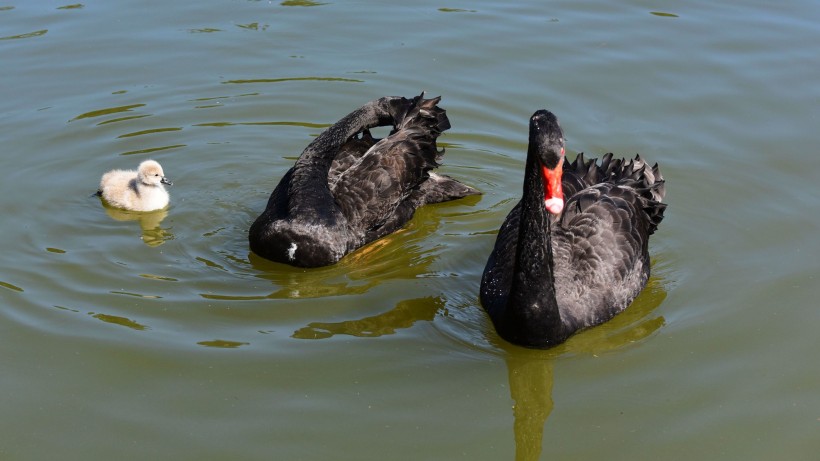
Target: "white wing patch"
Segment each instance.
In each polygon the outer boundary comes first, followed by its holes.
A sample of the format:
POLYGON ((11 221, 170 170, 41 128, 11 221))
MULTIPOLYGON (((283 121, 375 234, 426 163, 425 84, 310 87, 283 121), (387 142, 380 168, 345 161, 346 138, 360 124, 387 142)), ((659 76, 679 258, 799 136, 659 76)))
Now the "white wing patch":
POLYGON ((291 261, 295 260, 295 253, 297 249, 297 245, 294 241, 288 249, 287 252, 288 259, 291 261))

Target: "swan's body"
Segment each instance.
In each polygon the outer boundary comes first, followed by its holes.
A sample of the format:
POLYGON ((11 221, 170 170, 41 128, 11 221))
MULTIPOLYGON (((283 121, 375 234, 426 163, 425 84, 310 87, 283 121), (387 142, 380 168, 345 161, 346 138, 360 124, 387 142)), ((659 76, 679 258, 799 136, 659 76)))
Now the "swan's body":
POLYGON ((173 185, 164 175, 163 170, 159 163, 153 160, 146 160, 140 164, 137 171, 129 170, 113 170, 106 173, 102 176, 97 194, 114 207, 132 211, 152 211, 165 208, 169 202, 169 195, 163 185, 173 185))
POLYGON ((644 287, 649 276, 648 239, 663 218, 664 181, 656 164, 652 169, 639 157, 631 161, 604 156, 600 164, 593 160, 585 162, 581 153, 572 164, 565 163, 563 134, 554 115, 547 111, 537 111, 530 120, 530 136, 522 200, 510 212, 501 228, 481 281, 481 301, 500 335, 511 342, 530 347, 551 347, 564 341, 576 331, 605 322, 627 307, 644 287))
POLYGON ((448 177, 432 173, 442 155, 436 145, 437 136, 450 127, 445 111, 436 105, 440 98, 426 99, 422 95, 410 100, 399 97, 385 97, 369 103, 348 115, 327 129, 308 145, 294 165, 284 176, 271 195, 265 210, 250 227, 249 236, 251 250, 267 259, 303 267, 317 267, 335 263, 348 253, 403 226, 413 215, 416 208, 425 204, 456 199, 479 192, 448 177), (385 125, 395 127, 389 136, 380 140, 373 139, 367 129, 385 125))

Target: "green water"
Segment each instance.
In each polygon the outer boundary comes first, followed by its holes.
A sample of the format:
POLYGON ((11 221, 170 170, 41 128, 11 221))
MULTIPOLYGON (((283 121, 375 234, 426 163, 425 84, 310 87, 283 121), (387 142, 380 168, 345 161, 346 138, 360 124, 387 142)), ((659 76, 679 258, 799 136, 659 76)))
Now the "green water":
POLYGON ((820 190, 816 149, 820 119, 820 4, 806 0, 774 4, 763 2, 546 2, 428 3, 269 1, 94 1, 83 3, 11 0, 0 4, 1 169, 0 347, 4 370, 0 379, 0 457, 5 460, 284 459, 292 460, 815 459, 820 451, 820 366, 817 361, 820 190), (633 306, 607 324, 584 332, 552 351, 530 351, 499 340, 478 302, 478 282, 498 228, 521 193, 528 116, 541 107, 557 113, 567 136, 568 153, 640 155, 660 165, 667 180, 668 216, 650 242, 653 277, 633 306), (484 191, 483 196, 421 209, 406 228, 351 255, 334 267, 302 271, 250 255, 245 234, 279 179, 314 135, 355 108, 379 96, 419 94, 441 95, 453 126, 440 140, 447 150, 442 171, 484 191), (137 215, 106 209, 92 195, 104 170, 133 167, 146 158, 156 158, 174 184, 168 213, 137 215))

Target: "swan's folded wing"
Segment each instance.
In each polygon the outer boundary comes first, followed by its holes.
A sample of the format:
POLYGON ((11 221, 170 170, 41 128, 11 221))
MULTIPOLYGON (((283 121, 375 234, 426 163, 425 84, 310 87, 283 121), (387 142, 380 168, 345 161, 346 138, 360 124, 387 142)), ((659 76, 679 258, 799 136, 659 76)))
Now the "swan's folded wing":
POLYGON ((336 183, 331 185, 336 202, 347 219, 352 233, 363 239, 368 235, 383 235, 393 231, 411 218, 416 207, 424 203, 423 197, 416 192, 429 177, 428 172, 438 166, 437 161, 442 153, 437 149, 436 140, 441 133, 450 127, 445 111, 436 105, 440 98, 424 99, 422 94, 412 100, 412 105, 397 123, 394 132, 371 147, 364 155, 338 176, 336 183))
POLYGON ((499 230, 494 247, 483 272, 480 288, 480 296, 482 305, 492 316, 501 311, 506 305, 511 289, 519 230, 519 225, 521 209, 520 201, 510 212, 499 230))
POLYGON ((647 248, 649 236, 650 220, 642 208, 642 199, 634 189, 607 183, 603 183, 574 195, 569 201, 553 233, 556 297, 561 308, 562 318, 580 327, 598 324, 610 318, 625 308, 641 290, 645 283, 649 273, 647 248))
POLYGON ((328 183, 331 189, 334 187, 340 176, 362 158, 367 152, 377 141, 372 136, 369 130, 366 129, 361 132, 361 136, 355 136, 351 138, 340 147, 332 162, 328 175, 328 183))
POLYGON ((435 148, 433 143, 424 140, 405 131, 400 131, 380 141, 369 150, 361 159, 340 175, 332 190, 337 203, 355 232, 368 232, 389 221, 400 205, 428 176, 428 171, 435 167, 435 148))

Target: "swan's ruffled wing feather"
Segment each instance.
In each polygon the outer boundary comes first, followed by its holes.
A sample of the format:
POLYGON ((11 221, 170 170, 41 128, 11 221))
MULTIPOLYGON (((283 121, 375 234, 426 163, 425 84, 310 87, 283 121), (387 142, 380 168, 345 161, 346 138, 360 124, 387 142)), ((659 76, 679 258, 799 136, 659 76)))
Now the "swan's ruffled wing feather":
POLYGON ((373 144, 367 152, 340 173, 331 187, 337 203, 350 224, 351 234, 362 243, 387 234, 395 230, 411 218, 416 208, 426 203, 457 198, 451 195, 458 190, 454 187, 455 180, 427 182, 430 178, 429 172, 437 166, 443 152, 438 150, 436 140, 441 132, 451 127, 445 111, 436 105, 441 98, 424 99, 422 94, 413 99, 413 104, 396 124, 394 131, 387 137, 373 144), (441 184, 441 190, 434 187, 441 184))
POLYGON ((328 183, 332 190, 340 176, 357 162, 375 145, 378 140, 374 139, 369 130, 366 129, 351 138, 340 147, 331 165, 328 175, 328 183))
POLYGON ((332 191, 338 205, 346 217, 354 233, 363 234, 382 225, 426 178, 429 170, 435 167, 429 155, 425 156, 420 149, 421 145, 408 137, 406 132, 399 132, 380 141, 363 157, 340 176, 332 191))

